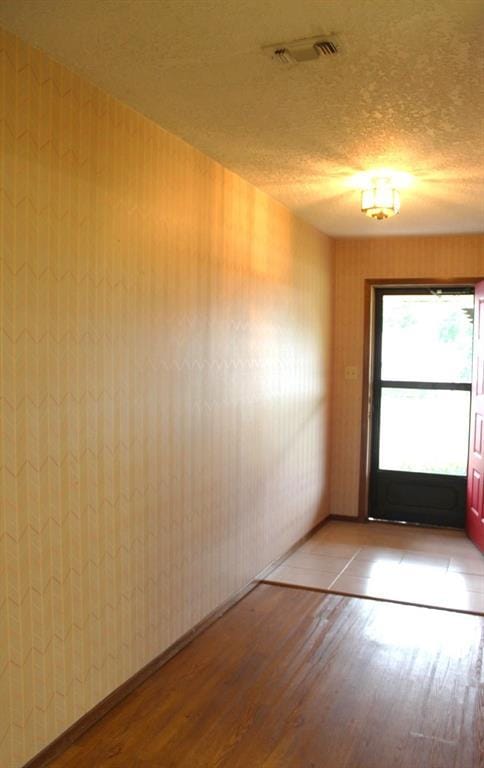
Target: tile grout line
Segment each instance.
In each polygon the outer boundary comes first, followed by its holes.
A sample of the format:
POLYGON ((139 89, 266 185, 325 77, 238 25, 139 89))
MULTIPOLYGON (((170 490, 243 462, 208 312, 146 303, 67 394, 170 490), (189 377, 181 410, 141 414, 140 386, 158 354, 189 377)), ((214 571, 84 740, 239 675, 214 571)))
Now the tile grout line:
POLYGON ((358 549, 357 552, 353 555, 340 572, 330 584, 328 589, 331 589, 336 580, 341 576, 348 567, 350 564, 363 549, 364 545, 358 549))

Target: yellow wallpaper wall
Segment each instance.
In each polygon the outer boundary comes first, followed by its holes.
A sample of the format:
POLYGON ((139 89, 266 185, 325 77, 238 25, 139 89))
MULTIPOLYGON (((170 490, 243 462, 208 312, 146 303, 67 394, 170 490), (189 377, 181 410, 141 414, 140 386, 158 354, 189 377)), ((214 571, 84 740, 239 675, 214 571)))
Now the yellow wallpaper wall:
POLYGON ((361 424, 364 299, 364 279, 428 278, 473 277, 484 276, 484 235, 465 236, 376 238, 366 239, 341 239, 335 241, 334 282, 334 353, 333 358, 330 509, 332 514, 356 516, 358 512, 361 424), (345 381, 344 368, 348 365, 358 366, 358 379, 345 381))
POLYGON ((236 591, 313 526, 327 510, 326 427, 331 276, 330 241, 230 172, 9 34, 1 33, 1 392, 0 765, 10 768, 20 766, 96 703, 236 591))

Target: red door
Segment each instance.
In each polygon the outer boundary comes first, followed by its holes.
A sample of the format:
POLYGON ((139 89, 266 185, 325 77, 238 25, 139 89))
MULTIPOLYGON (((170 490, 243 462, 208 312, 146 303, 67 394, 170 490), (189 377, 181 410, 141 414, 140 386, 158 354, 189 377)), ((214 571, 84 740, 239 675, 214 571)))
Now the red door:
POLYGON ((474 341, 474 356, 470 432, 469 463, 467 485, 467 505, 466 528, 469 538, 473 541, 480 551, 484 553, 484 280, 475 286, 474 341))

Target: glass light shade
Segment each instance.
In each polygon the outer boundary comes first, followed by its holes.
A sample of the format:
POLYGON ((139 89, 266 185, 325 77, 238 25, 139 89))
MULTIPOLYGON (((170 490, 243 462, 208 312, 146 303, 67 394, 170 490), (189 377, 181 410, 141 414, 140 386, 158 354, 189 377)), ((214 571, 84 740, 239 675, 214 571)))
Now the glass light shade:
POLYGON ((392 185, 390 180, 386 179, 378 179, 373 182, 372 186, 361 191, 361 211, 369 217, 377 220, 381 220, 389 218, 397 214, 400 209, 400 199, 399 192, 392 185))

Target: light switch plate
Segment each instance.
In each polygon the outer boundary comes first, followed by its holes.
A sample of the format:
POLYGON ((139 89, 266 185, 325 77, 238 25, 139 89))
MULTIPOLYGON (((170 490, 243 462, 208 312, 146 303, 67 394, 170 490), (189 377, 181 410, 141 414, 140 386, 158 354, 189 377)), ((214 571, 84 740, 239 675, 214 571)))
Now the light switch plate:
POLYGON ((358 371, 356 366, 345 366, 344 372, 344 376, 345 380, 356 380, 358 377, 358 371))

